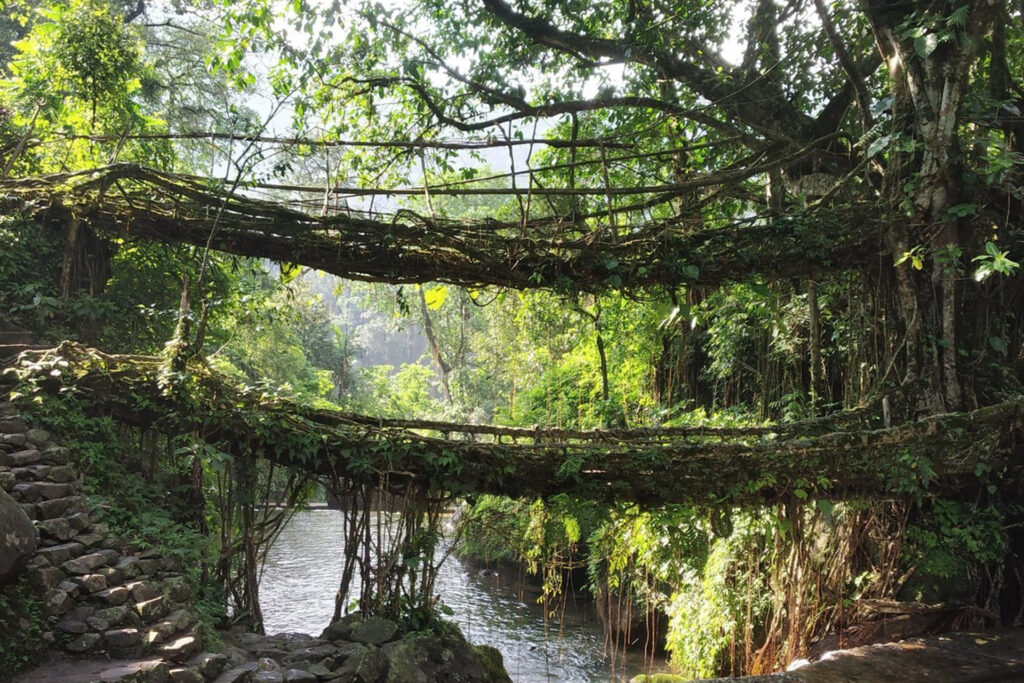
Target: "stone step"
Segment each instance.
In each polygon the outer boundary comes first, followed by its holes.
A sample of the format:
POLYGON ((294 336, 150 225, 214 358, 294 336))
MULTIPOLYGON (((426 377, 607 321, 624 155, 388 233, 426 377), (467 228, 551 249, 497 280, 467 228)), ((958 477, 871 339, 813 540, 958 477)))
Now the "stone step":
POLYGON ((182 666, 178 666, 170 669, 168 673, 171 683, 204 683, 205 679, 199 672, 191 668, 182 666))
POLYGON ((19 482, 23 482, 46 481, 48 473, 53 466, 47 465, 27 465, 29 466, 13 467, 11 471, 19 482))
POLYGON ((26 446, 27 440, 24 433, 10 433, 0 435, 0 445, 16 448, 26 446))
POLYGON ((103 638, 104 644, 108 649, 122 652, 141 647, 142 643, 142 633, 137 628, 121 628, 119 629, 111 629, 103 632, 103 638))
POLYGON ((163 595, 159 585, 155 582, 147 580, 140 580, 127 583, 124 585, 131 593, 132 598, 137 602, 144 602, 163 595))
POLYGON ((108 585, 107 578, 101 574, 84 574, 86 575, 73 576, 70 580, 80 586, 83 591, 88 594, 96 593, 107 589, 108 585))
POLYGON ((22 482, 15 485, 10 492, 13 497, 20 502, 35 503, 45 500, 52 500, 60 498, 64 498, 77 491, 78 487, 73 483, 63 483, 34 481, 32 482, 22 482))
POLYGON ((198 630, 193 630, 193 632, 179 637, 160 646, 156 650, 156 654, 168 660, 179 664, 185 661, 201 650, 201 641, 198 635, 198 630))
POLYGON ((141 624, 138 614, 127 605, 120 605, 97 610, 87 618, 86 622, 92 630, 99 632, 105 632, 109 630, 123 628, 139 628, 141 624))
POLYGON ((52 443, 51 434, 46 430, 38 428, 30 428, 25 433, 26 438, 29 443, 41 449, 44 449, 52 443))
POLYGON ((75 483, 76 477, 74 469, 66 465, 35 464, 21 467, 13 467, 11 471, 19 482, 49 482, 63 484, 75 483))
POLYGON ((39 502, 35 504, 37 514, 39 519, 52 519, 58 517, 65 517, 79 513, 88 513, 88 507, 85 497, 78 495, 67 496, 67 497, 45 500, 39 502))
POLYGON ((155 598, 141 602, 135 603, 134 608, 144 624, 151 624, 167 615, 169 608, 169 603, 163 595, 161 595, 155 598))
POLYGON ((115 551, 101 551, 89 553, 67 561, 61 564, 61 569, 67 573, 79 575, 88 574, 101 567, 105 567, 113 565, 118 561, 119 557, 115 551))
POLYGON ((69 641, 64 644, 65 649, 73 653, 82 654, 96 649, 101 641, 101 636, 97 633, 87 632, 69 641))
POLYGON ((157 574, 162 568, 162 561, 157 558, 149 558, 147 559, 139 559, 138 564, 140 571, 140 575, 145 575, 152 576, 157 574))
POLYGON ((78 557, 84 550, 84 546, 80 543, 70 542, 37 550, 36 556, 45 558, 51 566, 57 566, 65 562, 78 557))
POLYGON ((4 465, 12 468, 23 467, 39 463, 43 460, 42 453, 37 449, 31 448, 8 453, 6 452, 0 452, 0 465, 4 465))
POLYGON ((86 531, 92 528, 93 525, 90 517, 88 513, 81 512, 68 516, 64 517, 72 527, 78 531, 86 531))
POLYGON ((145 644, 151 647, 165 643, 172 638, 186 631, 197 622, 197 617, 187 609, 177 609, 172 612, 164 619, 150 626, 144 637, 145 644))
POLYGON ((82 543, 86 548, 93 549, 101 546, 104 539, 103 535, 93 532, 79 533, 74 539, 82 543))
POLYGON ((116 586, 95 593, 93 597, 98 601, 108 605, 120 605, 126 603, 131 596, 129 590, 122 586, 116 586))
POLYGON ((74 608, 74 600, 72 596, 69 592, 57 587, 46 592, 43 596, 43 611, 49 616, 58 617, 68 613, 74 608))
POLYGON ((5 329, 0 327, 0 344, 7 345, 26 345, 35 343, 36 339, 36 335, 31 331, 21 328, 15 328, 11 326, 5 329))
POLYGON ((192 601, 194 597, 194 591, 192 586, 186 578, 182 576, 171 576, 162 580, 162 590, 173 603, 188 603, 192 601))
POLYGON ((78 532, 72 528, 69 522, 62 516, 57 518, 40 521, 36 523, 41 535, 63 542, 69 541, 75 537, 78 532))
POLYGON ((100 574, 106 577, 108 586, 112 587, 121 585, 124 580, 124 575, 113 566, 104 566, 97 569, 96 573, 100 574))
POLYGON ((19 433, 23 434, 28 431, 29 427, 23 418, 19 415, 12 415, 0 417, 0 433, 5 434, 10 434, 19 433))
POLYGON ((69 448, 54 445, 50 445, 41 449, 41 463, 53 465, 64 465, 68 464, 71 452, 69 448))
POLYGON ((115 564, 115 569, 122 574, 125 580, 136 578, 143 574, 140 564, 140 560, 134 556, 124 556, 115 564))

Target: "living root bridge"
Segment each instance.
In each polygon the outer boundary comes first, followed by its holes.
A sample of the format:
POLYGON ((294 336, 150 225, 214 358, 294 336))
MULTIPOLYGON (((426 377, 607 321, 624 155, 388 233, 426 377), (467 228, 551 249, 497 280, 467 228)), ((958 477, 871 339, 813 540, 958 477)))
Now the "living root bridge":
POLYGON ((643 504, 680 503, 727 505, 824 499, 888 499, 978 485, 977 471, 1021 472, 1020 453, 1008 445, 1024 424, 1024 396, 967 413, 941 415, 887 429, 864 429, 865 415, 855 411, 825 419, 768 427, 728 428, 687 427, 597 431, 530 429, 382 419, 310 408, 257 393, 242 393, 199 362, 187 374, 167 375, 165 358, 108 355, 69 342, 55 349, 23 353, 18 374, 53 390, 61 381, 83 393, 95 411, 125 422, 173 434, 192 433, 233 455, 255 455, 326 477, 399 489, 414 483, 426 490, 458 495, 488 493, 518 497, 563 494, 605 501, 636 501, 643 504))
POLYGON ((78 221, 107 236, 192 244, 239 255, 300 264, 351 279, 397 283, 437 281, 460 285, 595 291, 612 287, 635 288, 693 283, 712 285, 760 273, 771 278, 802 276, 814 271, 877 263, 882 225, 862 206, 847 205, 841 209, 821 208, 799 216, 775 219, 753 218, 714 228, 696 228, 681 221, 653 222, 623 231, 550 217, 523 223, 430 219, 405 210, 388 217, 350 211, 316 216, 290 207, 289 203, 264 201, 244 195, 218 181, 163 172, 131 164, 118 164, 89 171, 0 181, 0 202, 7 211, 22 211, 42 220, 78 221))

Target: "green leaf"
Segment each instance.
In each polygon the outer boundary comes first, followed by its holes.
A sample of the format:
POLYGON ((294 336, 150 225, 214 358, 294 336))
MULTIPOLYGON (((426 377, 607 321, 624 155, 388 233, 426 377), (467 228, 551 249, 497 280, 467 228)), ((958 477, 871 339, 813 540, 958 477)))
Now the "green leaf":
POLYGON ((292 263, 282 262, 280 266, 280 279, 283 284, 287 284, 293 281, 302 271, 301 265, 292 263))
POLYGON ((424 297, 427 307, 431 310, 438 310, 442 306, 448 295, 448 288, 444 285, 439 285, 424 291, 424 297))
POLYGON ((988 339, 988 343, 991 348, 1002 356, 1007 356, 1008 350, 1006 340, 1000 336, 990 336, 988 339))
POLYGON ((892 142, 893 136, 891 135, 883 135, 873 141, 869 146, 866 153, 867 157, 870 158, 874 156, 886 148, 892 142))
POLYGON ((939 37, 933 33, 929 33, 922 36, 915 38, 914 43, 915 52, 923 59, 927 59, 935 50, 938 46, 939 42, 939 37))
POLYGON ((977 214, 977 209, 976 205, 969 203, 962 203, 947 208, 947 213, 952 216, 959 218, 977 214))
POLYGON ((684 276, 690 279, 696 280, 698 277, 700 272, 698 266, 694 265, 684 265, 681 267, 681 271, 684 276))

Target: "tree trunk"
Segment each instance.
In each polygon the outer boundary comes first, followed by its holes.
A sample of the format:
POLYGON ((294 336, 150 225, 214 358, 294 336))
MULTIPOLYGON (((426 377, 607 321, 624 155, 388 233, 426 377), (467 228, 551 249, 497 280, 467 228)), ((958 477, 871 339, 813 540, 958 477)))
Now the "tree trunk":
POLYGON ((453 405, 453 399, 450 386, 450 374, 452 367, 443 357, 440 346, 435 334, 432 321, 423 289, 421 286, 418 291, 424 331, 432 357, 440 371, 445 400, 449 406, 453 405))
POLYGON ((984 38, 992 26, 993 3, 986 0, 972 0, 961 26, 953 30, 956 22, 944 21, 943 13, 951 16, 959 8, 948 2, 932 3, 916 2, 895 4, 878 0, 862 0, 861 5, 869 20, 891 78, 895 132, 911 139, 914 153, 892 152, 899 163, 890 163, 886 183, 894 208, 909 200, 911 220, 886 238, 896 266, 896 286, 904 333, 904 387, 924 378, 919 405, 929 412, 960 410, 963 401, 958 370, 957 325, 957 271, 962 265, 964 236, 950 208, 958 203, 963 178, 958 123, 970 72, 984 38), (911 268, 924 268, 927 261, 931 277, 916 277, 911 268), (936 20, 946 26, 945 33, 938 30, 936 20))

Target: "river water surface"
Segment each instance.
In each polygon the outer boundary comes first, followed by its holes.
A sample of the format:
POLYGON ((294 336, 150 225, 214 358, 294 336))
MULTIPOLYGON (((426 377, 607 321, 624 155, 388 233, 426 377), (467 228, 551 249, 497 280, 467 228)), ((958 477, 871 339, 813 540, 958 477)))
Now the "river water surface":
MULTIPOLYGON (((623 681, 638 673, 665 669, 663 660, 645 664, 641 656, 618 654, 613 661, 606 656, 604 639, 592 601, 568 599, 562 618, 545 620, 543 607, 537 603, 538 592, 524 588, 518 576, 483 575, 450 557, 440 569, 435 591, 455 613, 447 618, 456 622, 471 643, 491 645, 501 650, 506 668, 515 683, 623 681)), ((341 512, 331 510, 313 510, 296 513, 269 552, 260 590, 267 633, 300 632, 318 636, 333 615, 333 598, 339 582, 343 544, 341 512)))

